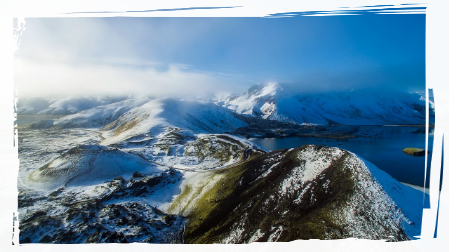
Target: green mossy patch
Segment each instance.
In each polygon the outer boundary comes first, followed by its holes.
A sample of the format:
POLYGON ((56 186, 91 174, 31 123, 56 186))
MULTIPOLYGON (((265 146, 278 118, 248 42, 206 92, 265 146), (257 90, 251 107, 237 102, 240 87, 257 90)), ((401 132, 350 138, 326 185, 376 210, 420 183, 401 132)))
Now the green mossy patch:
MULTIPOLYGON (((405 153, 412 156, 425 156, 426 154, 426 153, 425 149, 417 148, 404 148, 406 149, 401 150, 405 153)), ((431 153, 428 150, 427 154, 431 153)))
POLYGON ((293 168, 299 166, 303 161, 298 158, 298 154, 305 146, 292 151, 280 150, 258 156, 236 166, 221 170, 214 171, 214 173, 224 175, 203 197, 196 202, 196 207, 187 216, 186 230, 184 238, 186 243, 217 243, 227 236, 235 227, 235 223, 243 225, 244 229, 241 235, 241 241, 247 241, 258 230, 263 234, 258 241, 266 241, 272 231, 272 227, 281 227, 284 231, 277 241, 290 241, 298 239, 334 239, 346 237, 345 229, 334 218, 334 211, 344 206, 353 192, 354 186, 349 169, 345 169, 344 162, 348 154, 333 162, 329 168, 322 172, 316 180, 304 184, 302 188, 290 195, 280 197, 276 192, 280 184, 291 175, 290 173, 293 168), (259 178, 272 164, 267 164, 267 160, 272 160, 277 155, 283 155, 281 160, 266 177, 259 178), (304 200, 298 204, 292 203, 304 189, 304 200), (323 186, 327 181, 327 189, 323 190, 323 186))

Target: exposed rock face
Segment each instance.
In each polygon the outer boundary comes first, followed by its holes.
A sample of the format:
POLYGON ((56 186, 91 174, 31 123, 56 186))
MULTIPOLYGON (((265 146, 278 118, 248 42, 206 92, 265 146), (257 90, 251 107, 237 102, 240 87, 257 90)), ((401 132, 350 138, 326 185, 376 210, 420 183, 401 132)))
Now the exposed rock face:
POLYGON ((298 239, 335 239, 352 237, 367 239, 383 239, 395 241, 412 239, 415 234, 419 236, 422 210, 422 193, 402 185, 385 173, 351 153, 340 149, 311 145, 294 149, 282 150, 262 154, 236 167, 215 172, 216 179, 211 179, 212 182, 199 188, 193 185, 188 189, 199 192, 181 194, 172 207, 173 212, 187 217, 185 243, 240 243, 272 241, 290 241, 298 239), (195 200, 181 199, 195 194, 195 200))
MULTIPOLYGON (((426 154, 426 153, 425 149, 417 148, 404 148, 406 149, 401 150, 405 153, 412 156, 425 156, 426 154)), ((428 154, 431 152, 427 151, 427 155, 428 154)))

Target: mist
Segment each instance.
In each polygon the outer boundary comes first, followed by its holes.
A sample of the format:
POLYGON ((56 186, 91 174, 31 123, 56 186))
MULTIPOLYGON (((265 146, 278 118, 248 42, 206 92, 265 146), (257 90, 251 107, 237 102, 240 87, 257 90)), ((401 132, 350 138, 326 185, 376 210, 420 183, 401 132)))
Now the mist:
POLYGON ((17 63, 15 69, 15 84, 18 88, 18 97, 37 97, 103 95, 116 96, 131 95, 168 96, 175 97, 179 96, 206 95, 240 90, 238 85, 219 72, 209 72, 200 70, 185 64, 168 61, 164 62, 152 59, 155 57, 141 57, 154 51, 165 51, 168 47, 158 42, 161 36, 151 40, 147 40, 148 31, 160 34, 165 27, 165 34, 164 38, 167 46, 174 38, 175 31, 169 27, 148 26, 142 27, 141 23, 134 23, 134 27, 121 27, 108 23, 106 19, 77 18, 79 19, 64 18, 66 19, 28 19, 19 49, 15 56, 17 63), (146 39, 148 43, 144 48, 137 45, 146 39))
POLYGON ((35 18, 27 20, 16 57, 15 81, 19 96, 118 95, 141 95, 181 97, 243 92, 252 85, 259 83, 275 82, 284 83, 302 93, 331 92, 349 92, 353 90, 370 90, 382 93, 395 92, 413 92, 425 90, 425 17, 421 15, 363 15, 354 17, 335 16, 331 17, 307 17, 272 19, 256 18, 35 18))

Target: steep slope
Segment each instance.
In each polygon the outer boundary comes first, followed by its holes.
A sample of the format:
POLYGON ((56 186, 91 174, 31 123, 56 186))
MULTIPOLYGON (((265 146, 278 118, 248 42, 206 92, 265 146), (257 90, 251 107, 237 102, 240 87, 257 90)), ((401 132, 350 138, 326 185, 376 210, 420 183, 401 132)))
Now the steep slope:
POLYGON ((422 100, 419 94, 412 94, 406 93, 393 95, 391 94, 375 94, 368 92, 355 91, 353 92, 343 92, 308 94, 300 94, 283 85, 275 83, 269 83, 264 85, 256 85, 252 87, 245 93, 240 96, 232 97, 216 102, 217 104, 228 108, 240 114, 249 115, 266 119, 275 120, 300 124, 306 123, 317 124, 372 125, 397 124, 425 124, 425 101, 422 100))
POLYGON ((344 150, 312 145, 308 145, 293 149, 286 149, 263 154, 255 154, 251 160, 235 167, 194 176, 202 176, 208 179, 192 179, 193 183, 185 183, 183 191, 169 209, 173 213, 187 216, 185 239, 186 243, 245 243, 257 241, 289 241, 299 239, 335 239, 352 237, 367 239, 385 239, 394 241, 411 239, 420 232, 423 196, 421 192, 401 184, 382 171, 355 155, 344 150))
POLYGON ((202 102, 179 100, 165 98, 167 99, 155 99, 131 110, 121 116, 116 120, 102 128, 110 132, 104 135, 106 139, 102 141, 102 144, 108 145, 120 142, 131 138, 140 137, 144 138, 148 135, 153 136, 157 135, 163 132, 165 127, 176 127, 188 130, 195 133, 218 133, 231 132, 240 127, 248 125, 236 118, 226 109, 209 102, 202 102))
POLYGON ((226 107, 240 114, 256 116, 259 116, 265 119, 269 118, 276 110, 276 103, 280 97, 284 96, 284 89, 277 83, 270 82, 265 85, 260 84, 250 87, 249 90, 240 96, 233 97, 229 97, 220 102, 217 102, 218 104, 226 107))
POLYGON ((137 172, 147 174, 157 174, 162 172, 166 168, 161 168, 145 160, 138 156, 126 153, 119 150, 97 145, 81 145, 72 149, 40 168, 30 173, 26 179, 25 183, 36 188, 48 190, 53 190, 63 186, 82 186, 92 185, 113 179, 119 176, 129 179, 133 173, 137 172))

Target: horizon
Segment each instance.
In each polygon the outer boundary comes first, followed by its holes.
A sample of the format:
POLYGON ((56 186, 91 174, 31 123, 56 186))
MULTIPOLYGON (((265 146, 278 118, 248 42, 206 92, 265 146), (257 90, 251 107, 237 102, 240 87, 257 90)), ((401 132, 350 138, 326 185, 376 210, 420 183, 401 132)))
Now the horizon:
POLYGON ((78 18, 37 18, 27 19, 19 50, 14 56, 21 62, 15 79, 20 88, 19 97, 30 97, 81 95, 117 95, 140 94, 155 96, 203 95, 222 93, 236 94, 244 92, 251 86, 262 83, 275 82, 291 86, 304 93, 317 92, 321 93, 360 90, 419 92, 425 91, 425 15, 415 14, 400 15, 371 15, 316 17, 298 17, 274 19, 266 18, 78 18))

